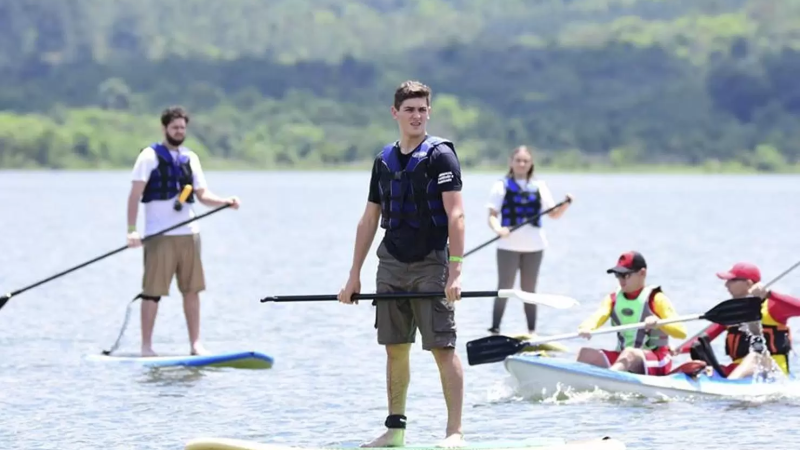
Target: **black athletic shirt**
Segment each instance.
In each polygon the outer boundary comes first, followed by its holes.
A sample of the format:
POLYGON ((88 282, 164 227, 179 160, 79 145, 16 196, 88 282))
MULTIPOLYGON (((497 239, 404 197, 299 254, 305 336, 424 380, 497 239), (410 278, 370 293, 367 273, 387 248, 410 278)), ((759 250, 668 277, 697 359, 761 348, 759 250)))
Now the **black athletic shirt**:
MULTIPOLYGON (((431 227, 431 232, 426 242, 420 242, 417 235, 418 231, 401 221, 401 226, 394 230, 386 230, 383 240, 387 251, 399 261, 406 263, 420 261, 433 250, 442 250, 446 248, 448 237, 448 227, 431 227)), ((460 191, 462 186, 460 163, 454 151, 446 144, 442 143, 436 146, 430 153, 428 163, 428 178, 438 180, 437 188, 439 192, 460 191)), ((381 154, 378 154, 372 168, 368 201, 380 205, 379 172, 380 165, 382 165, 381 154)), ((404 155, 398 152, 401 165, 405 167, 410 159, 411 153, 404 155)))

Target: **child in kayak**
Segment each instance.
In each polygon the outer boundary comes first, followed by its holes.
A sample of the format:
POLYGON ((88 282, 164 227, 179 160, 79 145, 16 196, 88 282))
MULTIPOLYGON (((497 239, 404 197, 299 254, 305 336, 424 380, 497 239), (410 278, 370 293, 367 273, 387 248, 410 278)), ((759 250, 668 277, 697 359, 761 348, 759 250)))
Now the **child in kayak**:
POLYGON ((761 334, 758 329, 758 323, 751 323, 747 330, 742 330, 739 325, 728 327, 715 323, 706 328, 697 338, 690 339, 676 350, 675 354, 690 353, 693 360, 703 361, 713 367, 721 375, 729 379, 738 379, 752 376, 760 365, 770 371, 779 370, 785 374, 789 373, 789 353, 792 347, 790 329, 787 324, 789 318, 800 316, 800 299, 772 291, 768 291, 762 286, 760 270, 755 264, 740 262, 733 265, 730 270, 717 273, 717 277, 725 281, 725 286, 733 298, 742 298, 750 296, 757 296, 765 299, 762 306, 761 334), (725 352, 733 361, 724 367, 719 364, 709 344, 726 330, 725 352))
POLYGON ((578 361, 613 370, 658 376, 670 373, 672 366, 672 357, 668 341, 669 337, 683 339, 688 335, 682 323, 677 323, 655 326, 657 320, 677 317, 672 304, 658 285, 646 285, 647 267, 645 259, 639 252, 631 251, 621 255, 616 266, 608 269, 606 273, 613 273, 618 280, 620 288, 603 299, 598 310, 580 325, 578 330, 583 338, 591 339, 591 331, 600 328, 610 317, 612 326, 645 323, 643 328, 617 332, 618 342, 615 350, 581 348, 577 356, 578 361))

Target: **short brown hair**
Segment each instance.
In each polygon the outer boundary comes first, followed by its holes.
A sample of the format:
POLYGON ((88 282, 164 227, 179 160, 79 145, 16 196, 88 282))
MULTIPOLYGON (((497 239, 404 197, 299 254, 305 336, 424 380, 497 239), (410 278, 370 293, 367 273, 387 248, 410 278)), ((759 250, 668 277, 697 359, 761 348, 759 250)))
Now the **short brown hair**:
POLYGON ((174 106, 166 108, 162 113, 161 116, 161 121, 162 125, 166 127, 174 120, 183 118, 188 126, 189 120, 190 122, 189 116, 185 109, 180 106, 174 106))
POLYGON ((402 83, 396 90, 394 96, 394 108, 399 109, 403 102, 408 99, 415 98, 426 98, 428 106, 430 106, 431 96, 431 89, 424 84, 418 81, 409 80, 402 83))

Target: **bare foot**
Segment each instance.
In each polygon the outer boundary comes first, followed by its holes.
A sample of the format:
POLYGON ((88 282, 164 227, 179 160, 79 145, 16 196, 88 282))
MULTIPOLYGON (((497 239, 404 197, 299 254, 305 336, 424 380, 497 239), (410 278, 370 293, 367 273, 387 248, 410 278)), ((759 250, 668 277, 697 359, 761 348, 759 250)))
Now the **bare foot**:
POLYGON ((371 442, 363 444, 359 447, 367 447, 371 448, 384 447, 401 447, 405 446, 405 434, 403 429, 388 429, 385 433, 371 442))
POLYGON ((448 448, 462 447, 462 446, 466 445, 464 438, 463 433, 453 433, 448 436, 444 439, 436 444, 437 447, 448 448))
POLYGON ((154 357, 158 355, 149 347, 142 347, 141 352, 141 356, 144 357, 154 357))
POLYGON ((211 354, 199 343, 197 343, 191 346, 191 355, 206 355, 211 354))

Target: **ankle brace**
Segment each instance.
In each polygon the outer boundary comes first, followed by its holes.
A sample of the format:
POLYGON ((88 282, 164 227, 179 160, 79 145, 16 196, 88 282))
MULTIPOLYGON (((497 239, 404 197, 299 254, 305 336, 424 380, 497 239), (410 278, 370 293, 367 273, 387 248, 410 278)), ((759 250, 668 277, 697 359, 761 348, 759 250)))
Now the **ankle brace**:
POLYGON ((406 429, 406 416, 404 415, 394 414, 396 415, 389 415, 386 419, 385 426, 390 429, 406 429))

